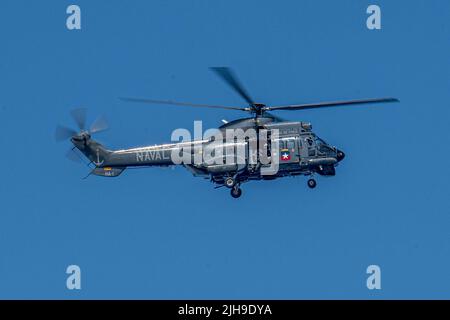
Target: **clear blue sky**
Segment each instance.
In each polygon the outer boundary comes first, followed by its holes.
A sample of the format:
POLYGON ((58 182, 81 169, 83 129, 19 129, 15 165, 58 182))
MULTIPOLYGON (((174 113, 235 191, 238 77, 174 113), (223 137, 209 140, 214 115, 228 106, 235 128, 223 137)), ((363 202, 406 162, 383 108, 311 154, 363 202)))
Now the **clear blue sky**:
POLYGON ((370 31, 365 27, 367 1, 33 1, 2 0, 0 6, 0 167, 0 298, 450 298, 450 215, 449 204, 450 34, 450 1, 376 1, 382 10, 382 31, 370 31), (99 114, 107 114, 112 129, 96 137, 111 149, 168 142, 173 128, 192 128, 194 120, 203 120, 206 127, 218 126, 221 119, 233 120, 243 115, 233 111, 201 110, 127 104, 116 99, 120 96, 135 96, 219 104, 238 104, 242 101, 209 70, 209 66, 230 66, 236 71, 256 100, 269 104, 300 103, 326 100, 394 96, 402 100, 397 104, 297 112, 278 112, 281 117, 312 122, 315 133, 345 151, 347 156, 333 178, 319 177, 316 190, 307 189, 305 177, 245 184, 243 197, 235 201, 225 189, 214 190, 208 181, 196 178, 182 168, 130 170, 117 179, 94 177, 81 181, 88 169, 64 158, 69 143, 55 144, 52 133, 58 123, 72 125, 69 110, 82 106, 89 108, 91 121, 99 114), (77 292, 66 290, 66 266, 77 263, 82 269, 82 290, 77 292), (382 268, 382 291, 373 292, 366 289, 366 267, 374 263, 382 268), (66 30, 66 7, 73 2, 82 9, 82 31, 66 30))

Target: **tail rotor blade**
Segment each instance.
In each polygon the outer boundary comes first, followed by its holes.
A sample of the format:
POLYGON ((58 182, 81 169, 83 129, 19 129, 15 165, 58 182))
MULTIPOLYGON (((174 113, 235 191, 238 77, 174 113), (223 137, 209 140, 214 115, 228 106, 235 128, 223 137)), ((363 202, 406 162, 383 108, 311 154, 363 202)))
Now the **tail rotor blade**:
POLYGON ((81 163, 82 161, 80 157, 76 153, 73 149, 70 149, 66 154, 66 158, 72 161, 77 163, 81 163))
POLYGON ((79 108, 71 111, 71 114, 78 126, 81 131, 85 129, 86 120, 86 116, 87 110, 84 108, 79 108))
POLYGON ((77 134, 78 133, 74 130, 70 128, 64 126, 58 125, 55 131, 55 140, 59 142, 65 140, 66 140, 77 134))
POLYGON ((90 133, 98 133, 106 130, 109 128, 108 123, 105 116, 99 116, 92 124, 90 128, 90 133))

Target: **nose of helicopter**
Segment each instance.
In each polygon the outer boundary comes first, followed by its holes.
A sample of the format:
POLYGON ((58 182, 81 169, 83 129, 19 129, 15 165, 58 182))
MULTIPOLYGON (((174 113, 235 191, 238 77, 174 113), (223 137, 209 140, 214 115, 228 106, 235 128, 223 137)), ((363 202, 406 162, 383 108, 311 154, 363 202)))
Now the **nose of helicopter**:
POLYGON ((338 149, 336 153, 336 157, 338 162, 342 161, 345 157, 345 153, 342 151, 338 149))

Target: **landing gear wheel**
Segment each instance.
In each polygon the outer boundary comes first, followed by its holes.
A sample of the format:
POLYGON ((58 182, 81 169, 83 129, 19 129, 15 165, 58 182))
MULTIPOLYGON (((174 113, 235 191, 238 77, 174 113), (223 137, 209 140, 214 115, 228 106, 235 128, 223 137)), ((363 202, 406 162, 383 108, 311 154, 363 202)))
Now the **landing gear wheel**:
POLYGON ((308 187, 312 189, 316 187, 317 183, 316 184, 316 180, 315 180, 311 178, 312 179, 309 179, 307 183, 308 187))
POLYGON ((242 191, 239 187, 236 187, 232 188, 230 193, 233 198, 238 198, 242 195, 242 191))
POLYGON ((234 187, 236 183, 235 179, 231 178, 233 177, 229 177, 225 179, 225 186, 229 188, 233 188, 234 187))

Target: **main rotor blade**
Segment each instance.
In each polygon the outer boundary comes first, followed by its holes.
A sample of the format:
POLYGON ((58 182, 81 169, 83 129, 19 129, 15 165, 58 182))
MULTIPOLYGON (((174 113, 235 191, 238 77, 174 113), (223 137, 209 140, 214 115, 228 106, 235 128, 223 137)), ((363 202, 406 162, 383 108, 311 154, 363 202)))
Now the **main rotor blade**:
POLYGON ((87 110, 84 108, 79 108, 72 110, 71 113, 72 116, 81 131, 85 129, 86 120, 86 116, 87 110))
POLYGON ((181 102, 177 102, 168 100, 156 100, 150 99, 136 98, 120 97, 119 99, 124 100, 122 101, 134 102, 152 104, 164 104, 168 105, 185 106, 196 107, 209 108, 213 108, 224 109, 233 110, 248 111, 248 108, 237 107, 229 106, 207 105, 203 104, 197 104, 181 102))
POLYGON ((253 105, 254 103, 253 99, 252 99, 239 81, 235 74, 233 73, 231 69, 224 67, 211 67, 210 69, 213 71, 220 77, 238 93, 249 105, 253 105))
POLYGON ((366 99, 352 100, 342 101, 326 102, 306 104, 297 105, 277 106, 266 107, 263 109, 269 111, 274 110, 301 110, 319 108, 328 107, 332 107, 348 105, 369 104, 380 103, 399 102, 399 100, 395 98, 378 98, 374 99, 366 99))
POLYGON ((98 133, 106 130, 109 128, 108 123, 105 117, 106 116, 100 116, 94 121, 90 127, 90 133, 98 133))
POLYGON ((70 128, 64 126, 58 125, 55 131, 55 140, 59 142, 65 140, 66 140, 77 134, 78 133, 74 130, 70 128))

